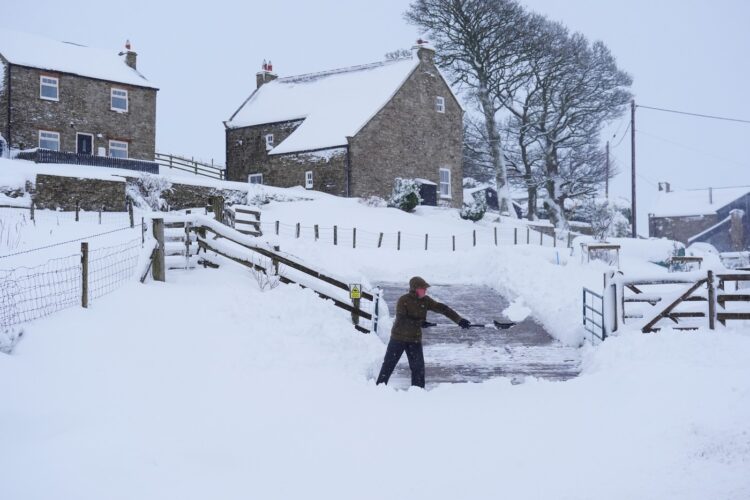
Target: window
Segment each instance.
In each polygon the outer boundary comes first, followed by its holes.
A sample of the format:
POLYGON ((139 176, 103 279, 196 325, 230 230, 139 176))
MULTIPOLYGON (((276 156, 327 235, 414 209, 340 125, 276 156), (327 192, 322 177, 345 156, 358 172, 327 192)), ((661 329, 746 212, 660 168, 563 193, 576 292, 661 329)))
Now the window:
POLYGON ((248 180, 249 184, 263 184, 263 175, 261 174, 250 174, 248 180))
POLYGON ((128 158, 128 143, 123 141, 109 140, 109 156, 116 158, 128 158))
POLYGON ((445 111, 445 100, 443 97, 437 96, 435 99, 435 110, 440 113, 444 113, 445 111))
POLYGON ((39 148, 44 149, 59 151, 60 149, 60 134, 57 132, 45 131, 39 130, 39 148))
POLYGON ((44 76, 40 76, 40 98, 45 100, 58 101, 59 99, 59 82, 58 78, 54 77, 44 76))
POLYGON ((313 172, 308 170, 305 174, 305 188, 308 189, 312 189, 313 187, 313 172))
POLYGON ((128 91, 123 89, 111 88, 111 110, 121 112, 128 112, 128 91))
POLYGON ((451 198, 451 173, 450 169, 444 168, 440 168, 440 198, 451 198))
POLYGON ((268 151, 274 148, 274 138, 273 134, 266 134, 265 137, 266 150, 268 151))

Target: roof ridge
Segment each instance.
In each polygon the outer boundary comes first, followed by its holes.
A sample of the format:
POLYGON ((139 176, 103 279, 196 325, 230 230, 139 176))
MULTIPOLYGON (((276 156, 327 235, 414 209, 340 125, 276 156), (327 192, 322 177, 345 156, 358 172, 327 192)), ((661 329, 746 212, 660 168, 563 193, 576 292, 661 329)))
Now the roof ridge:
POLYGON ((385 60, 376 62, 352 66, 322 71, 289 76, 276 79, 277 82, 291 82, 299 80, 303 80, 323 77, 350 72, 365 70, 392 64, 406 60, 408 58, 403 58, 401 59, 385 60))

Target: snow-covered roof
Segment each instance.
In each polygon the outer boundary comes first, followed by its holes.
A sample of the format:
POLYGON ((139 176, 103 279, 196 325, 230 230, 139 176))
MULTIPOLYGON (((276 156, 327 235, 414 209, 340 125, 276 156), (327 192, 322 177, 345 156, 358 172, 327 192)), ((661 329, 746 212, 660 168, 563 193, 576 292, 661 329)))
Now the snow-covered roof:
POLYGON ((684 191, 661 192, 657 198, 650 213, 657 217, 696 216, 713 214, 725 206, 750 192, 750 187, 739 187, 735 188, 713 188, 710 194, 708 189, 684 191))
POLYGON ((420 63, 416 55, 412 58, 400 59, 298 76, 279 78, 263 85, 252 94, 226 123, 228 128, 236 128, 302 119, 303 123, 286 139, 274 147, 269 154, 284 154, 347 145, 346 137, 355 135, 393 96, 420 63))
POLYGON ((17 31, 0 29, 0 54, 12 64, 72 74, 92 78, 150 88, 157 88, 137 71, 125 64, 125 56, 118 55, 120 51, 92 48, 70 42, 62 42, 31 34, 17 31))

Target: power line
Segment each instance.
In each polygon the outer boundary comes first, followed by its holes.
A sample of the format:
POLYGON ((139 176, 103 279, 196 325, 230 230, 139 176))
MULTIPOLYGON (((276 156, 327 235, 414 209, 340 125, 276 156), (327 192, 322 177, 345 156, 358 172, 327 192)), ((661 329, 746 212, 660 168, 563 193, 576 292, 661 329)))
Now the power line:
POLYGON ((636 105, 637 108, 641 108, 665 112, 697 117, 704 118, 714 119, 718 120, 750 124, 750 120, 724 117, 719 116, 702 114, 661 108, 642 105, 636 105))
POLYGON ((623 133, 622 137, 620 139, 616 145, 612 146, 613 149, 619 146, 627 135, 631 125, 629 121, 628 125, 623 133))

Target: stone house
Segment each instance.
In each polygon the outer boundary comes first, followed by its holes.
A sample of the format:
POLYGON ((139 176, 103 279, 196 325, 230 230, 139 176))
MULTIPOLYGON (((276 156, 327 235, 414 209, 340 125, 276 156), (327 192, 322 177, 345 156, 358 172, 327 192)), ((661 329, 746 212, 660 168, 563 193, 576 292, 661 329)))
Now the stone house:
POLYGON ((680 191, 671 191, 668 183, 662 183, 667 188, 660 193, 649 215, 649 237, 663 237, 679 241, 687 245, 698 242, 710 243, 721 252, 750 250, 750 187, 714 188, 680 191))
POLYGON ((155 148, 156 87, 137 71, 137 55, 127 43, 123 52, 91 48, 68 42, 60 42, 20 32, 0 30, 0 131, 11 148, 21 149, 40 148, 83 154, 141 159, 153 161, 155 148))
POLYGON ((434 63, 434 50, 421 40, 410 57, 298 76, 278 78, 267 63, 256 77, 256 88, 226 122, 226 166, 228 180, 257 182, 280 187, 300 186, 346 197, 390 196, 396 177, 420 179, 427 185, 435 183, 439 204, 457 207, 462 205, 462 106, 434 63))

